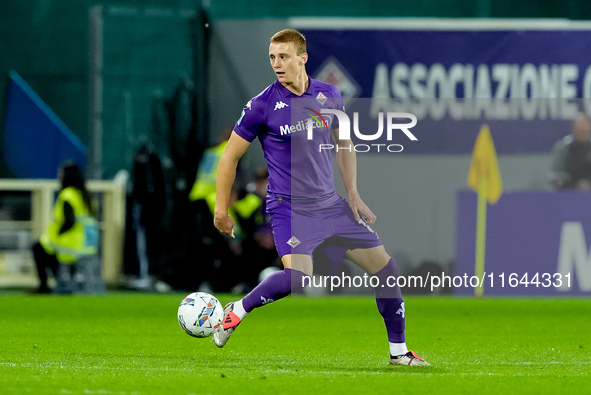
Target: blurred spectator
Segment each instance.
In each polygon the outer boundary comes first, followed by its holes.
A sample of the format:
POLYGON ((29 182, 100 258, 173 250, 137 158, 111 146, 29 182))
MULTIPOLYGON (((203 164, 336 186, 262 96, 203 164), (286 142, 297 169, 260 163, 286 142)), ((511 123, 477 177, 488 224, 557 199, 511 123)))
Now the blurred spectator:
POLYGON ((553 159, 550 178, 552 185, 555 189, 568 189, 591 190, 591 122, 585 115, 581 114, 572 124, 572 132, 557 142, 553 148, 553 159))
POLYGON ((235 202, 229 213, 234 211, 242 233, 242 264, 236 268, 237 284, 231 291, 235 293, 247 293, 258 284, 259 273, 267 267, 277 266, 279 264, 278 255, 275 248, 269 213, 266 213, 266 199, 268 179, 268 171, 262 168, 257 170, 255 177, 254 185, 249 188, 252 192, 235 202))
MULTIPOLYGON (((206 292, 219 292, 228 291, 233 284, 215 282, 220 276, 215 275, 223 268, 232 267, 237 264, 236 260, 241 254, 241 232, 237 227, 236 231, 237 239, 231 239, 219 233, 213 224, 213 211, 215 207, 216 187, 216 180, 219 161, 223 153, 231 134, 231 130, 224 133, 219 144, 205 150, 199 165, 195 182, 189 194, 189 199, 192 203, 196 223, 193 236, 194 240, 188 243, 187 257, 190 265, 193 265, 199 269, 194 272, 199 277, 195 279, 198 290, 206 292)), ((234 190, 232 196, 234 203, 238 198, 238 190, 234 190)))
POLYGON ((127 277, 126 286, 133 289, 149 289, 151 285, 150 275, 159 275, 161 271, 158 262, 164 247, 162 219, 164 214, 166 198, 164 176, 160 159, 149 141, 143 140, 134 153, 132 177, 132 189, 131 194, 127 199, 126 241, 125 246, 126 252, 124 271, 127 277))
POLYGON ((38 293, 49 293, 50 289, 48 285, 48 271, 57 279, 59 265, 67 265, 69 271, 73 274, 76 262, 83 256, 96 254, 98 243, 98 228, 95 216, 95 205, 85 185, 85 181, 78 166, 73 161, 67 161, 62 164, 58 170, 58 176, 61 186, 53 211, 52 220, 47 230, 33 247, 33 251, 39 279, 38 293))

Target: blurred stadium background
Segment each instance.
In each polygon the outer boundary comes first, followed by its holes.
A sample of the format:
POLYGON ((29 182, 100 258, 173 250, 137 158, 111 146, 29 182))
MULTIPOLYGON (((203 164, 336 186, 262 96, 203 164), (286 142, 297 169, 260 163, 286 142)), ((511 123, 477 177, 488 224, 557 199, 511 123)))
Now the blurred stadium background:
MULTIPOLYGON (((585 44, 591 43, 591 3, 576 0, 562 1, 423 0, 412 2, 371 1, 355 2, 305 0, 286 4, 273 1, 205 1, 173 0, 131 1, 7 0, 0 2, 0 80, 1 138, 0 183, 0 286, 29 286, 36 283, 28 247, 44 228, 56 185, 31 180, 53 180, 59 162, 76 154, 86 159, 86 174, 101 197, 104 241, 102 255, 107 282, 121 286, 125 270, 134 271, 135 251, 128 252, 126 229, 132 220, 128 202, 135 189, 117 187, 126 176, 137 183, 141 174, 133 172, 140 153, 149 153, 156 162, 140 162, 161 176, 160 182, 152 180, 151 207, 161 233, 151 242, 158 246, 149 270, 156 276, 193 273, 199 267, 184 255, 188 240, 187 199, 203 149, 217 142, 225 130, 232 128, 246 102, 273 81, 266 54, 269 36, 285 27, 301 28, 311 38, 309 74, 318 76, 329 59, 342 56, 332 77, 344 88, 358 90, 352 97, 369 97, 378 64, 383 63, 390 69, 397 63, 443 64, 446 69, 454 63, 495 65, 496 51, 484 57, 482 48, 510 49, 516 55, 525 48, 536 48, 536 56, 501 57, 499 63, 519 65, 577 65, 577 75, 565 83, 576 92, 553 97, 585 98, 585 73, 590 63, 585 44), (393 43, 386 39, 417 30, 426 41, 446 32, 462 31, 473 46, 469 49, 452 46, 424 55, 424 47, 412 47, 413 42, 393 43), (30 134, 16 134, 8 121, 20 114, 23 120, 41 120, 25 127, 30 134), (363 63, 351 49, 366 43, 377 55, 363 63), (34 109, 25 113, 14 97, 17 88, 27 93, 34 109), (476 37, 479 31, 502 31, 505 35, 476 37), (14 179, 30 180, 24 186, 7 183, 14 179)), ((448 135, 464 144, 452 149, 453 142, 404 155, 360 155, 359 180, 367 202, 380 219, 376 228, 405 275, 429 270, 462 273, 473 271, 473 236, 469 226, 473 200, 469 195, 461 206, 458 193, 467 189, 466 181, 472 146, 481 124, 473 122, 467 135, 456 131, 448 135)), ((550 273, 573 271, 574 288, 545 294, 586 294, 591 293, 591 267, 586 240, 591 240, 587 196, 551 193, 549 179, 552 143, 570 132, 571 117, 559 115, 545 129, 524 131, 523 138, 503 140, 509 135, 493 131, 508 203, 491 209, 487 271, 524 273, 532 269, 550 273), (581 223, 581 230, 566 229, 579 238, 568 253, 561 249, 564 224, 581 223), (551 215, 549 222, 531 220, 551 215), (528 239, 518 237, 533 231, 528 239), (567 214, 560 209, 573 206, 567 214)), ((264 163, 258 144, 254 144, 243 163, 251 174, 264 163)), ((504 289, 499 294, 527 293, 531 291, 504 289)), ((526 84, 524 98, 531 94, 533 83, 526 84)))

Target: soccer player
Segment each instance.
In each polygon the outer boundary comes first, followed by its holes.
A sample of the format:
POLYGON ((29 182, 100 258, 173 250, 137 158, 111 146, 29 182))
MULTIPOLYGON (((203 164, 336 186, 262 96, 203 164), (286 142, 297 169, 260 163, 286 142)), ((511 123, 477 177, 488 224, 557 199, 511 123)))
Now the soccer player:
MULTIPOLYGON (((297 287, 302 287, 312 274, 312 253, 316 247, 328 245, 332 260, 342 262, 346 257, 380 280, 381 286, 386 284, 389 276, 398 276, 397 264, 387 253, 380 239, 370 226, 377 218, 362 200, 357 189, 356 159, 351 140, 339 140, 337 118, 321 113, 322 109, 343 110, 341 95, 334 86, 309 78, 305 66, 308 59, 305 37, 298 30, 286 29, 275 33, 270 39, 269 60, 277 80, 247 103, 233 131, 219 163, 217 179, 217 192, 214 223, 219 231, 233 238, 234 222, 228 214, 228 206, 237 164, 255 138, 260 140, 269 171, 267 210, 271 217, 275 244, 284 268, 269 276, 242 299, 224 306, 224 322, 212 336, 217 347, 223 347, 237 327, 253 309, 287 296, 297 287), (347 194, 348 202, 335 191, 331 150, 319 150, 319 144, 331 144, 331 136, 341 149, 337 151, 337 162, 347 194)), ((379 312, 383 317, 388 335, 391 365, 425 366, 430 365, 412 351, 408 350, 405 341, 405 308, 399 287, 378 286, 374 289, 379 312)))

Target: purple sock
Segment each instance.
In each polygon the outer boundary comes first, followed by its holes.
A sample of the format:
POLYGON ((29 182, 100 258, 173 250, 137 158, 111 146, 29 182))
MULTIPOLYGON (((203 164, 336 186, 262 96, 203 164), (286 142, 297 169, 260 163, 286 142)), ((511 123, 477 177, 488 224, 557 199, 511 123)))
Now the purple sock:
MULTIPOLYGON (((405 322, 404 301, 401 296, 401 292, 398 285, 395 287, 381 286, 374 288, 374 291, 379 312, 382 316, 386 327, 389 342, 394 343, 405 343, 405 322)), ((380 279, 380 284, 387 284, 387 278, 391 276, 398 278, 398 269, 395 260, 391 258, 387 265, 373 275, 380 279)))
POLYGON ((276 272, 272 274, 259 284, 248 294, 242 300, 243 308, 249 314, 253 309, 278 300, 290 294, 292 290, 292 283, 294 290, 302 287, 302 278, 307 277, 306 274, 298 270, 293 270, 288 268, 276 272))

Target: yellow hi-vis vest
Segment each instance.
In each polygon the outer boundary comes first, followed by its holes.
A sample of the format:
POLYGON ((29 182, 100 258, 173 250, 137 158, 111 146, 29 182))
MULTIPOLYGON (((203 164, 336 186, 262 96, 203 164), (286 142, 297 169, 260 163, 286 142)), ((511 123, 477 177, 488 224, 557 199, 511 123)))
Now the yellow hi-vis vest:
MULTIPOLYGON (((250 217, 261 205, 262 201, 259 197, 254 194, 247 194, 244 198, 236 202, 234 207, 230 206, 228 209, 228 214, 234 221, 234 235, 241 237, 246 237, 240 225, 238 217, 239 216, 246 219, 250 217)), ((208 195, 205 200, 205 201, 213 217, 214 216, 216 200, 216 194, 215 192, 208 195)))
POLYGON ((190 202, 202 199, 207 200, 208 196, 216 193, 216 182, 219 162, 228 141, 225 141, 214 147, 205 150, 201 160, 195 182, 189 195, 190 202))
MULTIPOLYGON (((239 200, 235 203, 234 207, 230 206, 228 209, 228 214, 234 221, 234 234, 239 237, 246 237, 239 221, 238 216, 247 219, 260 207, 262 201, 256 194, 248 193, 243 199, 239 200)), ((216 194, 214 193, 208 196, 205 200, 209 208, 210 212, 214 215, 216 200, 216 194)))
MULTIPOLYGON (((261 198, 254 194, 248 193, 243 199, 239 200, 235 203, 234 207, 229 207, 229 214, 236 222, 237 220, 236 214, 245 219, 249 218, 260 206, 262 202, 261 198)), ((205 200, 213 216, 215 210, 216 198, 215 193, 209 195, 205 200)))
POLYGON ((261 206, 262 202, 261 198, 255 194, 249 192, 244 198, 240 200, 235 203, 235 210, 237 214, 241 217, 246 219, 252 216, 259 207, 261 206))
POLYGON ((59 262, 66 263, 74 263, 82 256, 96 254, 99 237, 97 220, 91 215, 85 204, 81 192, 76 188, 72 187, 68 187, 59 192, 54 208, 52 221, 46 233, 41 236, 40 242, 46 252, 50 254, 55 254, 59 262), (75 223, 70 229, 61 234, 58 234, 65 220, 64 209, 64 202, 68 202, 72 206, 75 217, 75 223))

